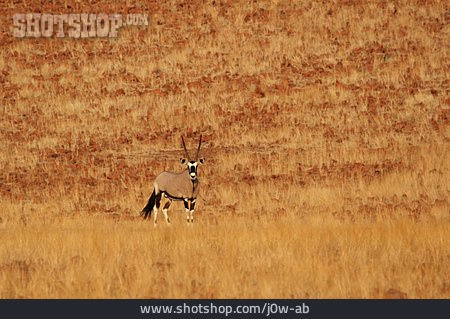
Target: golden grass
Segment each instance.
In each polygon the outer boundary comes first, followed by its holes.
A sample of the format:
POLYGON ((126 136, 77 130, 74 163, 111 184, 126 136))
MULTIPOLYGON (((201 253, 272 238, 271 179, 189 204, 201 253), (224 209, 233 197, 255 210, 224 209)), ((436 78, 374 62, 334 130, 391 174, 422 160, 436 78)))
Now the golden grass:
POLYGON ((341 1, 334 3, 268 1, 255 3, 214 1, 203 7, 195 2, 150 3, 131 9, 103 0, 91 5, 74 3, 70 10, 61 4, 26 1, 0 7, 0 98, 0 298, 283 298, 450 298, 449 145, 449 6, 445 1, 396 3, 341 1), (18 12, 126 12, 149 13, 150 27, 123 27, 118 39, 13 39, 11 14, 18 12), (199 169, 202 186, 193 227, 186 227, 183 205, 175 202, 169 212, 174 224, 169 228, 161 221, 156 229, 137 215, 150 195, 153 178, 162 170, 181 170, 177 160, 182 154, 179 135, 184 134, 190 147, 194 149, 200 130, 205 140, 202 151, 208 162, 199 169))
POLYGON ((103 217, 84 216, 49 219, 42 213, 41 219, 28 222, 10 222, 2 232, 1 268, 2 298, 55 298, 177 298, 181 297, 202 298, 232 298, 239 296, 254 298, 354 298, 385 297, 390 289, 406 292, 408 297, 448 297, 448 285, 446 281, 448 257, 446 252, 450 243, 447 226, 439 222, 415 222, 407 218, 393 219, 372 223, 362 219, 352 223, 327 220, 324 216, 312 216, 301 219, 292 216, 279 218, 265 217, 254 221, 247 218, 221 218, 217 220, 199 218, 195 227, 187 227, 180 213, 172 226, 160 225, 155 230, 147 223, 122 220, 116 221, 103 217))

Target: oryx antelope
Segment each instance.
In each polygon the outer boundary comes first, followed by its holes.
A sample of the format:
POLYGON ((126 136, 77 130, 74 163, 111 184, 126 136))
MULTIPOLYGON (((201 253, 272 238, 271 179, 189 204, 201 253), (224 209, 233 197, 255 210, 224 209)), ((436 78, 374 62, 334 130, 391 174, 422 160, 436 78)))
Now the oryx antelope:
POLYGON ((170 220, 167 213, 172 201, 183 201, 185 206, 186 216, 188 224, 193 222, 194 209, 199 190, 200 183, 197 174, 197 169, 199 164, 203 164, 205 160, 204 158, 198 158, 202 140, 201 134, 200 137, 197 151, 194 160, 190 157, 183 138, 182 139, 183 146, 186 158, 180 158, 181 163, 187 166, 185 170, 179 173, 173 172, 163 172, 157 176, 154 182, 154 189, 149 199, 147 204, 141 212, 145 219, 151 216, 152 210, 154 213, 154 224, 156 227, 158 211, 160 206, 162 196, 164 196, 167 200, 162 209, 162 211, 167 223, 170 224, 170 220))

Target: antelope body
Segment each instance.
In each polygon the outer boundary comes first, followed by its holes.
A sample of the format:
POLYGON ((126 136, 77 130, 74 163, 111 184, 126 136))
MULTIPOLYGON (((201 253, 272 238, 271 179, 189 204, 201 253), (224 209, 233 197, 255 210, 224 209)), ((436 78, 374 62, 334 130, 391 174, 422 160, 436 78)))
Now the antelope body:
POLYGON ((182 141, 186 157, 180 159, 181 163, 187 166, 185 170, 179 173, 173 172, 163 172, 158 175, 154 182, 154 189, 149 199, 147 204, 141 212, 145 219, 151 216, 152 210, 154 213, 154 226, 157 222, 157 216, 159 207, 160 207, 162 196, 164 196, 167 200, 162 210, 167 223, 170 224, 170 220, 167 213, 172 201, 183 201, 185 206, 187 222, 189 223, 193 223, 193 217, 196 200, 199 192, 199 187, 200 183, 197 174, 197 166, 204 163, 204 158, 198 159, 198 157, 201 145, 201 134, 195 160, 191 160, 185 144, 183 136, 182 141))

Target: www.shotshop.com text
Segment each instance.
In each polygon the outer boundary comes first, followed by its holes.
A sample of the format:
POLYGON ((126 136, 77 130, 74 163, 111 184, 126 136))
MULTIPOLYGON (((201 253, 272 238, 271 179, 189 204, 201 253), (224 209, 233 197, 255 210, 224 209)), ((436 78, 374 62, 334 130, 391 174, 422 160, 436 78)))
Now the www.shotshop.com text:
POLYGON ((205 305, 201 304, 195 305, 190 305, 183 303, 182 305, 174 306, 169 305, 165 306, 155 306, 151 305, 147 306, 141 305, 140 310, 142 314, 221 314, 227 316, 231 314, 262 314, 269 316, 272 314, 286 314, 291 312, 298 314, 306 314, 310 311, 309 306, 304 303, 302 303, 294 307, 292 306, 279 305, 275 303, 265 303, 262 305, 240 305, 236 306, 226 305, 216 305, 212 303, 205 305))

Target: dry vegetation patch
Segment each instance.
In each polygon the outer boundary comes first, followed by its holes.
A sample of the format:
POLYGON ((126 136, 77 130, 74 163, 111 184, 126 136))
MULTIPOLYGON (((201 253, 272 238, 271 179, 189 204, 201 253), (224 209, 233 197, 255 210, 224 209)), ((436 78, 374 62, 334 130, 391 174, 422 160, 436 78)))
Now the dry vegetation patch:
POLYGON ((193 1, 164 3, 156 0, 129 8, 117 2, 94 1, 90 4, 60 4, 31 1, 7 3, 0 8, 0 99, 0 298, 119 297, 262 297, 449 298, 449 292, 449 121, 449 6, 446 1, 385 2, 338 1, 334 3, 269 1, 265 2, 209 1, 206 6, 193 1), (196 141, 201 130, 204 138, 203 153, 208 162, 199 169, 202 188, 193 229, 185 225, 182 206, 175 205, 171 211, 173 226, 154 228, 137 216, 151 192, 151 182, 161 170, 179 170, 178 157, 182 154, 180 135, 196 141), (149 13, 150 27, 123 27, 118 39, 18 39, 12 37, 12 14, 19 12, 68 12, 149 13))

